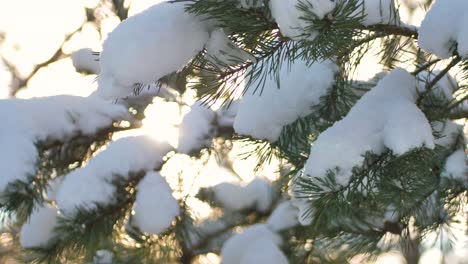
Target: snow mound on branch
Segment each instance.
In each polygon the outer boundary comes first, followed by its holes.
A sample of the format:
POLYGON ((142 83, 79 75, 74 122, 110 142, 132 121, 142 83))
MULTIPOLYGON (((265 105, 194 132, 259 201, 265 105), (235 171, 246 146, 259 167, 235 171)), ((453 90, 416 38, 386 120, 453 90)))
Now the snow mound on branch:
POLYGON ((364 21, 363 19, 363 24, 367 26, 377 24, 396 24, 400 22, 399 14, 398 13, 393 0, 363 0, 358 3, 362 4, 363 9, 359 11, 365 14, 364 21))
POLYGON ((149 8, 154 5, 164 2, 166 2, 169 0, 132 0, 130 3, 130 5, 128 11, 128 16, 133 16, 149 8))
POLYGON ((381 153, 387 148, 399 156, 411 149, 424 146, 430 148, 434 148, 434 140, 431 127, 425 116, 415 104, 416 98, 416 85, 415 78, 402 69, 395 69, 380 81, 377 86, 363 96, 351 110, 345 118, 337 122, 321 134, 313 145, 308 159, 305 165, 303 177, 324 177, 330 169, 340 168, 336 173, 337 182, 343 185, 347 184, 352 173, 352 168, 361 165, 364 160, 363 156, 366 152, 381 153))
POLYGON ((209 188, 213 193, 215 201, 219 203, 223 208, 234 211, 246 209, 255 209, 261 212, 265 212, 269 210, 273 201, 274 193, 271 184, 266 180, 259 178, 257 178, 245 186, 225 182, 209 188))
POLYGON ((172 195, 172 190, 164 178, 158 172, 148 172, 138 185, 135 205, 134 208, 135 213, 132 218, 132 223, 144 232, 152 234, 159 234, 170 226, 175 217, 179 215, 180 211, 179 205, 176 199, 172 195))
POLYGON ((311 11, 317 15, 320 19, 324 17, 335 8, 336 4, 334 0, 291 0, 287 1, 283 0, 270 0, 270 8, 273 19, 274 18, 278 25, 282 34, 294 40, 298 40, 306 38, 312 40, 318 35, 314 32, 306 32, 311 34, 306 34, 305 28, 308 26, 308 23, 300 18, 304 15, 298 8, 299 3, 303 3, 311 7, 311 11))
MULTIPOLYGON (((303 39, 312 40, 319 34, 317 32, 306 29, 311 24, 300 17, 306 15, 297 7, 301 3, 307 5, 312 12, 320 19, 325 17, 335 9, 337 0, 291 0, 287 1, 283 0, 270 0, 270 8, 272 16, 280 27, 281 34, 294 40, 299 40, 303 39)), ((390 24, 399 23, 400 19, 395 7, 393 0, 360 0, 357 4, 362 6, 349 16, 354 17, 364 15, 363 25, 370 25, 383 23, 390 24)))
POLYGON ((78 207, 84 207, 90 209, 95 208, 95 203, 111 204, 114 200, 115 187, 111 182, 118 177, 122 177, 127 180, 134 173, 156 169, 163 164, 163 158, 172 148, 168 143, 156 141, 150 137, 146 136, 131 137, 123 138, 113 142, 106 149, 95 156, 86 166, 76 170, 66 175, 57 192, 56 199, 59 209, 66 214, 73 214, 78 207))
POLYGON ((255 57, 250 54, 239 47, 233 42, 227 36, 223 29, 217 29, 211 32, 210 38, 206 45, 207 54, 209 55, 208 59, 210 59, 213 63, 217 64, 219 63, 227 65, 235 65, 249 60, 252 61, 256 61, 255 57))
POLYGON ((57 209, 54 207, 49 205, 45 205, 34 209, 29 219, 29 221, 22 226, 20 232, 20 243, 23 248, 28 248, 47 247, 51 240, 54 236, 54 229, 57 223, 57 209))
POLYGON ((241 8, 247 9, 254 8, 259 8, 263 6, 263 0, 239 0, 239 4, 241 8))
POLYGON ((88 98, 64 95, 65 96, 57 96, 24 100, 16 99, 0 100, 0 113, 2 113, 2 129, 0 133, 0 144, 2 148, 0 163, 0 170, 4 173, 0 179, 0 193, 4 192, 8 184, 17 180, 26 181, 29 176, 35 176, 36 161, 38 154, 35 146, 35 142, 46 140, 59 140, 79 134, 92 134, 102 128, 110 126, 115 120, 130 119, 127 109, 120 105, 107 103, 97 98, 88 98))
POLYGON ((214 135, 215 129, 213 123, 216 117, 216 113, 208 107, 204 106, 197 102, 191 106, 190 111, 183 117, 182 121, 179 126, 178 152, 188 154, 190 154, 195 151, 199 150, 204 147, 209 147, 211 144, 211 140, 214 135))
POLYGON ((448 148, 452 147, 456 140, 459 135, 462 134, 463 128, 461 125, 457 124, 452 121, 448 120, 444 122, 437 121, 439 122, 434 122, 433 127, 434 131, 438 133, 441 136, 435 140, 435 144, 440 145, 448 148))
POLYGON ((436 0, 431 7, 424 19, 419 30, 419 36, 418 40, 419 46, 428 52, 432 53, 441 58, 449 58, 455 50, 463 57, 468 57, 468 1, 464 0, 436 0))
POLYGON ((446 177, 450 177, 457 178, 462 180, 466 180, 468 176, 468 171, 466 155, 464 151, 464 150, 461 149, 454 152, 447 158, 442 175, 446 177))
MULTIPOLYGON (((448 102, 453 99, 453 93, 459 88, 457 82, 450 74, 446 74, 433 86, 430 93, 448 102)), ((439 70, 437 70, 430 72, 424 71, 417 75, 418 82, 417 83, 418 87, 418 91, 422 93, 426 91, 427 84, 432 82, 437 75, 441 73, 439 70)))
POLYGON ((240 264, 256 264, 260 263, 277 264, 287 264, 289 263, 286 257, 279 247, 273 241, 266 239, 258 239, 253 242, 243 255, 241 259, 240 264))
POLYGON ((218 109, 216 113, 217 115, 217 124, 221 127, 233 127, 235 119, 236 116, 239 108, 239 104, 240 104, 239 100, 234 100, 236 101, 232 101, 229 105, 225 105, 218 109))
MULTIPOLYGON (((282 242, 280 236, 275 233, 263 224, 257 224, 247 228, 241 233, 233 236, 225 242, 221 250, 222 263, 225 264, 253 263, 253 258, 251 250, 252 247, 257 241, 259 244, 255 246, 259 248, 264 248, 268 250, 268 253, 277 256, 283 253, 277 248, 282 242), (271 246, 272 243, 276 248, 271 246)), ((262 251, 255 252, 260 255, 264 255, 262 251)), ((269 262, 256 262, 259 263, 271 263, 269 262)), ((285 263, 283 262, 272 262, 275 263, 285 263)))
MULTIPOLYGON (((334 83, 334 76, 338 68, 332 61, 317 62, 308 67, 305 61, 298 59, 293 64, 283 63, 280 70, 280 85, 278 88, 276 80, 273 76, 267 77, 264 88, 261 94, 254 94, 248 93, 241 99, 238 112, 234 124, 234 128, 237 133, 244 135, 248 135, 258 139, 265 139, 271 142, 278 140, 283 127, 312 112, 312 107, 320 102, 320 98, 327 93, 334 83)), ((251 87, 256 87, 258 83, 253 83, 251 87)))
POLYGON ((294 226, 298 224, 298 209, 293 205, 291 201, 286 201, 281 203, 276 207, 267 220, 267 224, 272 230, 276 231, 280 231, 294 226))
POLYGON ((100 70, 99 60, 99 56, 90 49, 88 48, 83 48, 72 53, 71 57, 73 65, 78 72, 83 72, 81 71, 89 72, 95 74, 99 74, 100 70))
POLYGON ((100 57, 101 71, 98 82, 98 93, 105 98, 115 98, 129 96, 132 92, 135 83, 154 83, 162 77, 180 69, 185 65, 202 50, 209 37, 208 32, 200 21, 193 15, 184 11, 185 3, 169 3, 163 2, 149 8, 142 12, 126 19, 111 32, 103 45, 103 50, 100 57))

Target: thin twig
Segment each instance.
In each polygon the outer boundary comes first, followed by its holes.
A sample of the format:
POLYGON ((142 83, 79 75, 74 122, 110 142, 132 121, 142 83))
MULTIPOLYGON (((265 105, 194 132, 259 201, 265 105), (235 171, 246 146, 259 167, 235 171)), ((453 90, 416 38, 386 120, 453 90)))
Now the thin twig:
MULTIPOLYGON (((83 29, 84 23, 80 27, 71 33, 65 36, 64 40, 60 46, 52 56, 46 61, 36 65, 27 77, 23 78, 19 77, 18 71, 14 66, 10 64, 6 64, 9 69, 13 75, 13 77, 16 82, 12 83, 11 88, 10 95, 14 97, 21 89, 25 87, 31 78, 41 69, 50 65, 65 56, 62 50, 65 44, 77 33, 83 29)), ((4 64, 6 60, 3 57, 4 64)))
POLYGON ((426 70, 433 65, 441 61, 441 59, 439 58, 435 59, 431 61, 430 61, 418 68, 410 74, 413 74, 411 75, 415 76, 422 72, 426 70))
POLYGON ((434 87, 449 71, 451 69, 462 60, 459 56, 456 56, 445 68, 445 69, 441 71, 437 76, 428 83, 427 84, 425 88, 425 91, 421 93, 417 101, 417 105, 420 105, 423 99, 431 92, 434 87))

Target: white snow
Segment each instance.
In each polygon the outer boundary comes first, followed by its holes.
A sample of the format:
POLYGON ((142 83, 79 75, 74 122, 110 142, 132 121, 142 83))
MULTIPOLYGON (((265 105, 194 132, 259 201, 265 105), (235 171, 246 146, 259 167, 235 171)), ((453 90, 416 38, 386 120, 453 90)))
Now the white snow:
MULTIPOLYGON (((274 142, 279 138, 283 127, 312 112, 311 107, 319 103, 321 97, 327 93, 334 83, 334 76, 338 68, 332 61, 317 62, 308 67, 305 61, 298 59, 288 67, 288 63, 283 63, 279 73, 280 81, 280 86, 278 87, 275 78, 272 76, 267 77, 262 94, 258 93, 252 94, 253 91, 248 91, 241 99, 238 112, 234 124, 234 129, 239 134, 251 136, 258 139, 264 139, 274 142)), ((255 88, 258 83, 252 83, 251 89, 255 88)))
POLYGON ((114 120, 130 119, 127 109, 120 105, 107 103, 97 98, 88 98, 73 96, 53 96, 51 97, 30 99, 26 100, 14 99, 0 100, 0 113, 2 113, 2 129, 0 133, 0 145, 2 146, 0 164, 0 170, 4 173, 0 179, 0 193, 4 192, 7 185, 16 180, 26 181, 28 176, 35 176, 36 159, 38 155, 34 144, 39 141, 48 140, 61 140, 79 133, 86 134, 92 134, 102 128, 112 125, 114 120))
POLYGON ((363 22, 363 24, 367 26, 377 24, 396 24, 400 22, 400 19, 393 0, 363 0, 359 3, 363 3, 363 10, 361 10, 365 15, 363 22))
POLYGON ((262 0, 239 0, 240 7, 246 9, 254 8, 258 8, 264 5, 262 0))
POLYGON ((433 126, 434 131, 440 134, 440 137, 435 140, 436 145, 440 145, 448 148, 452 147, 455 142, 458 135, 462 134, 463 126, 459 125, 452 121, 448 120, 449 121, 441 122, 435 122, 433 126))
POLYGON ((180 210, 177 200, 172 195, 172 190, 164 178, 158 172, 150 172, 139 182, 137 190, 136 201, 134 207, 134 214, 132 217, 132 224, 136 225, 141 231, 152 234, 159 234, 168 228, 178 214, 179 216, 180 210))
POLYGON ((133 16, 136 14, 140 13, 145 10, 156 4, 158 4, 162 2, 167 2, 167 0, 131 0, 130 5, 128 11, 128 16, 133 16))
POLYGON ((304 15, 297 7, 301 2, 314 8, 311 11, 321 18, 330 12, 335 8, 336 4, 335 0, 291 0, 287 1, 283 0, 271 0, 269 4, 272 16, 278 24, 281 34, 294 40, 306 39, 313 40, 317 35, 316 31, 306 34, 305 29, 308 25, 305 21, 299 18, 304 15))
POLYGON ((109 35, 104 43, 100 58, 101 72, 98 82, 98 93, 105 98, 115 98, 129 96, 133 89, 133 85, 137 83, 152 83, 164 76, 180 69, 201 51, 208 40, 209 34, 200 21, 191 14, 184 11, 184 3, 170 3, 162 2, 151 7, 140 13, 130 17, 117 26, 109 35))
POLYGON ((198 101, 192 105, 190 110, 183 118, 180 124, 179 129, 179 138, 178 145, 177 149, 179 153, 189 154, 195 151, 199 150, 204 147, 209 147, 211 144, 211 140, 215 133, 214 122, 216 115, 214 111, 207 107, 202 105, 198 101))
MULTIPOLYGON (((287 1, 283 0, 270 0, 270 8, 272 16, 278 24, 281 34, 294 40, 300 40, 302 39, 313 40, 319 33, 305 29, 310 25, 304 20, 300 18, 304 16, 304 13, 298 9, 299 2, 307 5, 312 12, 316 14, 318 18, 323 18, 333 11, 336 6, 336 0, 291 0, 287 1)), ((400 22, 399 15, 395 7, 393 0, 362 0, 357 4, 360 4, 362 8, 358 8, 354 14, 353 12, 350 16, 364 15, 363 24, 367 26, 375 24, 396 24, 400 22)))
POLYGON ((27 248, 46 247, 51 241, 55 234, 54 229, 57 223, 57 209, 54 207, 49 205, 45 205, 34 209, 29 219, 29 221, 22 226, 20 232, 20 243, 23 248, 27 248))
POLYGON ((221 204, 222 207, 228 210, 234 210, 232 211, 247 209, 255 209, 261 212, 265 212, 269 210, 273 202, 274 194, 271 184, 267 180, 259 178, 258 177, 245 186, 237 184, 224 182, 210 188, 213 192, 215 201, 221 204))
POLYGON ((289 263, 286 257, 280 249, 277 244, 272 241, 268 239, 258 239, 253 242, 243 255, 241 259, 240 264, 257 264, 261 263, 276 264, 287 264, 289 263))
POLYGON ((219 28, 211 32, 209 41, 207 42, 206 47, 207 54, 209 55, 208 59, 212 61, 213 63, 218 64, 221 62, 221 64, 230 65, 234 65, 248 61, 255 61, 255 57, 250 54, 239 47, 229 39, 227 35, 223 29, 219 28))
MULTIPOLYGON (((221 250, 222 264, 240 264, 242 259, 246 256, 245 263, 252 263, 246 261, 250 261, 252 257, 252 253, 248 252, 251 248, 255 242, 259 241, 260 245, 256 245, 259 247, 268 248, 269 253, 279 254, 274 250, 270 250, 273 248, 270 246, 261 245, 262 244, 266 244, 264 240, 270 241, 274 245, 279 246, 282 242, 280 236, 275 233, 271 230, 264 224, 257 224, 248 227, 241 233, 233 236, 225 242, 221 250)), ((258 255, 263 253, 257 252, 258 255)))
POLYGON ((111 204, 114 198, 115 186, 110 182, 118 176, 126 178, 130 177, 129 173, 136 172, 147 171, 159 168, 163 163, 163 158, 172 148, 167 142, 159 142, 148 136, 136 136, 123 138, 113 142, 103 151, 99 153, 89 161, 87 165, 66 175, 57 193, 57 203, 59 208, 63 213, 72 215, 75 211, 76 207, 82 206, 91 209, 95 207, 95 203, 111 204))
POLYGON ((321 134, 312 146, 309 157, 305 165, 303 177, 324 177, 330 169, 340 168, 336 175, 337 182, 343 185, 347 184, 352 173, 352 168, 361 165, 364 159, 363 155, 370 151, 377 154, 381 153, 387 148, 400 155, 411 149, 423 146, 430 148, 434 148, 434 140, 430 124, 422 112, 415 106, 416 94, 416 83, 415 78, 402 69, 395 69, 385 77, 370 91, 363 96, 353 107, 346 117, 336 123, 321 134))
POLYGON ((418 40, 419 46, 428 52, 436 55, 441 58, 446 58, 451 57, 457 46, 458 48, 458 53, 463 57, 468 56, 468 5, 468 1, 464 0, 436 0, 431 7, 424 19, 419 30, 419 36, 418 40))
POLYGON ((291 201, 284 201, 277 206, 274 210, 269 217, 267 221, 267 225, 273 230, 277 232, 294 226, 298 224, 298 213, 299 213, 298 209, 293 205, 291 201))
POLYGON ((235 119, 236 116, 239 108, 239 102, 240 101, 236 100, 228 104, 223 106, 218 109, 216 113, 217 113, 217 124, 221 127, 233 127, 235 119))
POLYGON ((87 48, 83 48, 76 51, 72 53, 71 57, 73 65, 77 71, 81 72, 82 71, 90 72, 91 73, 95 74, 99 74, 100 70, 99 59, 99 55, 95 54, 91 49, 87 48))
POLYGON ((447 159, 445 163, 444 170, 442 174, 443 176, 448 177, 457 178, 462 180, 466 180, 468 176, 468 171, 466 155, 463 149, 461 149, 452 153, 447 159))
POLYGON ((111 251, 107 250, 98 250, 97 252, 96 250, 96 255, 94 256, 92 264, 111 264, 115 261, 113 261, 114 255, 111 251))
MULTIPOLYGON (((431 93, 437 96, 443 98, 447 102, 453 99, 453 93, 459 89, 457 82, 450 74, 445 74, 437 83, 437 84, 432 87, 431 93)), ((431 72, 424 71, 417 75, 418 82, 417 83, 419 92, 425 92, 427 84, 433 81, 433 80, 440 72, 439 70, 435 70, 431 72)))

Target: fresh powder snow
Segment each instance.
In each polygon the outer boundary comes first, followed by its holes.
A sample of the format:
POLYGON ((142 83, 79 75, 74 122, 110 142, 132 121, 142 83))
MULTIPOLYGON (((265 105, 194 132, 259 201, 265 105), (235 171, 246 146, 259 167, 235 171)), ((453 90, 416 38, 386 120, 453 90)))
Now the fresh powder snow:
POLYGON ((336 179, 339 184, 346 185, 352 173, 352 169, 356 166, 360 166, 364 160, 363 155, 367 152, 379 154, 388 148, 395 154, 400 155, 414 148, 421 147, 434 148, 434 140, 431 127, 425 116, 415 104, 416 98, 416 79, 403 69, 397 68, 382 79, 372 90, 367 93, 358 101, 345 118, 339 121, 322 133, 313 144, 309 157, 305 165, 303 177, 325 177, 328 171, 340 168, 336 173, 336 179))
POLYGON ((57 208, 51 205, 44 205, 34 209, 28 221, 22 226, 19 234, 20 238, 20 243, 23 248, 31 248, 46 247, 49 243, 53 242, 52 239, 55 235, 54 229, 57 224, 57 214, 58 216, 57 208))
POLYGON ((2 147, 2 159, 0 159, 0 168, 3 172, 0 182, 0 193, 4 192, 8 184, 18 180, 27 181, 28 177, 35 176, 35 169, 38 156, 35 143, 47 140, 62 140, 80 134, 93 134, 100 129, 112 125, 113 121, 125 119, 131 120, 126 108, 120 105, 108 103, 98 98, 70 96, 64 96, 37 98, 27 100, 15 99, 0 100, 0 112, 4 114, 2 130, 0 134, 0 143, 2 147))
POLYGON ((467 160, 466 155, 463 149, 460 149, 451 154, 447 159, 442 174, 443 176, 448 177, 457 178, 463 181, 467 180, 468 174, 467 160))
MULTIPOLYGON (((265 139, 272 142, 278 140, 283 127, 312 112, 312 107, 320 102, 320 97, 324 96, 332 87, 334 83, 335 74, 338 70, 337 65, 328 60, 323 62, 316 62, 308 66, 305 60, 297 59, 290 65, 282 63, 279 75, 280 79, 280 86, 278 87, 275 77, 270 75, 265 81, 265 85, 262 92, 253 93, 252 91, 248 91, 240 100, 239 107, 234 124, 234 129, 238 134, 251 136, 258 139, 265 139)), ((259 83, 253 83, 251 87, 256 87, 259 83)))
POLYGON ((260 212, 267 212, 271 206, 274 198, 274 194, 272 186, 267 180, 261 178, 257 178, 244 186, 239 184, 224 182, 209 188, 214 193, 214 200, 220 204, 225 209, 234 211, 248 209, 254 209, 260 212))
POLYGON ((103 151, 99 153, 89 161, 87 165, 66 175, 62 183, 58 188, 56 201, 61 212, 67 215, 73 215, 78 207, 84 207, 90 209, 95 208, 95 203, 110 204, 115 200, 115 187, 111 182, 118 177, 129 178, 132 173, 157 169, 164 163, 163 158, 173 148, 166 142, 159 142, 148 136, 136 136, 123 138, 113 142, 103 151))
POLYGON ((449 58, 456 51, 463 57, 468 57, 468 1, 464 0, 436 0, 431 7, 424 19, 419 30, 419 35, 418 42, 419 46, 428 52, 436 55, 441 58, 449 58))
MULTIPOLYGON (((221 250, 222 264, 239 264, 242 260, 245 263, 252 263, 249 258, 252 258, 252 253, 249 253, 249 250, 256 241, 270 241, 274 245, 279 246, 282 242, 281 237, 270 229, 264 224, 256 224, 248 227, 239 234, 233 236, 224 243, 221 250), (251 256, 248 258, 244 255, 251 256)), ((278 254, 278 251, 273 250, 274 254, 278 254)), ((267 246, 270 252, 271 249, 272 248, 267 246)))
POLYGON ((192 105, 190 110, 183 118, 179 126, 179 137, 177 150, 181 153, 190 154, 203 148, 204 147, 209 147, 215 132, 214 122, 216 115, 214 111, 198 102, 192 105))
POLYGON ((158 172, 148 172, 146 176, 138 183, 137 192, 134 208, 134 214, 132 217, 132 224, 136 225, 141 231, 151 234, 159 234, 168 228, 176 217, 180 212, 179 204, 172 194, 172 190, 164 178, 158 172))
POLYGON ((101 73, 98 80, 98 93, 105 98, 116 98, 130 96, 136 83, 150 84, 158 81, 161 77, 181 69, 185 65, 201 51, 209 38, 209 33, 201 21, 192 14, 184 11, 185 3, 175 3, 161 2, 125 20, 114 29, 103 44, 103 49, 100 57, 101 73))

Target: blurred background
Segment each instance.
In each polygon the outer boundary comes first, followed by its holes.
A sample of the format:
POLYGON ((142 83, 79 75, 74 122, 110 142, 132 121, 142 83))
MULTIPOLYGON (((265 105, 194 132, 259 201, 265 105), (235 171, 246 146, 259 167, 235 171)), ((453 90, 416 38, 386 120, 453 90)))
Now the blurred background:
MULTIPOLYGON (((101 44, 112 30, 123 20, 163 0, 0 0, 0 99, 15 97, 23 99, 64 94, 86 96, 92 94, 96 88, 96 75, 77 71, 73 64, 72 54, 80 49, 87 48, 97 52, 101 51, 101 44)), ((262 167, 254 176, 252 173, 256 165, 256 158, 241 156, 255 146, 247 146, 239 142, 215 142, 216 155, 202 152, 200 160, 195 160, 185 155, 181 155, 165 166, 167 178, 175 180, 170 185, 178 185, 180 191, 177 195, 181 196, 198 192, 199 188, 216 184, 225 181, 251 181, 256 175, 272 180, 278 179, 281 171, 281 161, 273 160, 269 165, 262 167), (192 168, 184 171, 180 168, 192 168)), ((178 133, 177 125, 189 108, 189 106, 156 98, 146 110, 142 129, 118 134, 114 137, 120 137, 130 134, 148 134, 163 137, 171 142, 177 140, 178 133)), ((401 19, 418 27, 431 0, 399 0, 401 19)), ((0 263, 16 263, 13 259, 18 250, 9 233, 0 234, 0 263)), ((370 79, 384 67, 378 64, 378 59, 370 54, 358 79, 370 79)), ((453 252, 445 259, 446 263, 468 263, 467 254, 465 250, 466 242, 460 241, 453 252)), ((439 246, 435 243, 422 246, 430 248, 421 258, 421 263, 439 263, 442 257, 439 246)), ((380 256, 377 263, 404 263, 403 259, 397 251, 380 256)), ((211 213, 209 206, 194 198, 187 202, 199 209, 198 217, 203 218, 211 213)), ((208 255, 199 263, 218 263, 217 255, 208 255)), ((185 102, 194 100, 195 93, 187 92, 176 95, 183 97, 185 102)), ((361 263, 358 255, 354 263, 361 263)), ((174 94, 181 90, 174 87, 174 94)))

